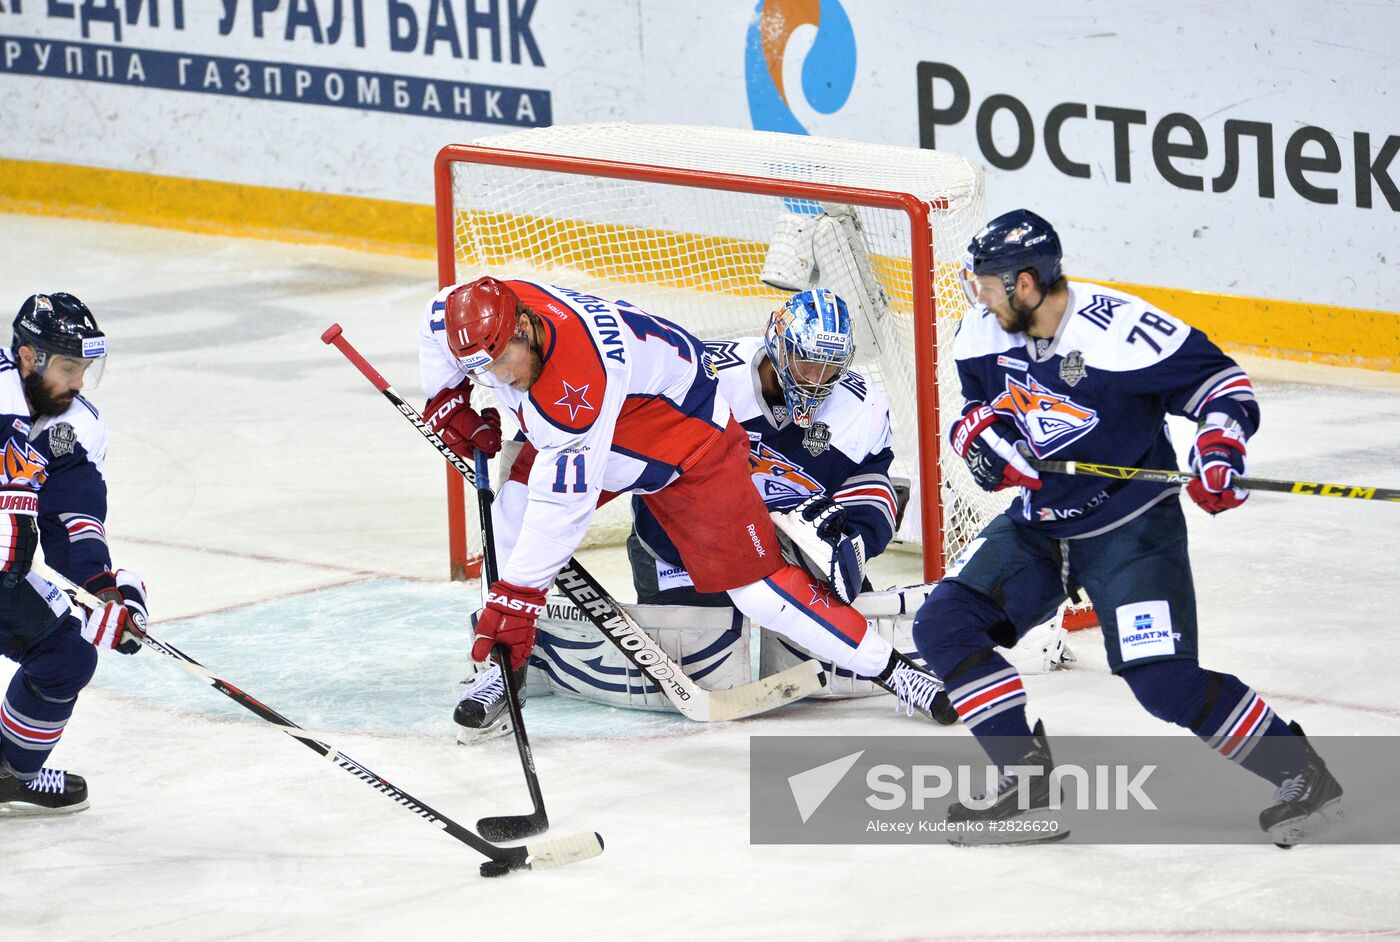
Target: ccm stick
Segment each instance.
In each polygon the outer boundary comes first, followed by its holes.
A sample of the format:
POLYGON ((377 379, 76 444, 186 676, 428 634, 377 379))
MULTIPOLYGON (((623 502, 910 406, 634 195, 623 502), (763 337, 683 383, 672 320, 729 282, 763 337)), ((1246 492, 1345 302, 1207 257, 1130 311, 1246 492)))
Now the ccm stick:
MULTIPOLYGON (((651 680, 683 715, 692 720, 709 722, 732 720, 761 714, 820 690, 827 680, 816 661, 805 661, 769 677, 729 690, 709 691, 696 684, 576 560, 570 558, 556 578, 555 585, 645 677, 651 680)), ((443 443, 413 407, 405 401, 344 336, 340 324, 334 324, 321 335, 324 343, 335 346, 469 483, 476 484, 475 468, 443 443)))
MULTIPOLYGON (((216 675, 190 656, 145 632, 145 624, 139 624, 142 644, 171 659, 190 673, 257 716, 331 761, 336 766, 488 858, 480 867, 481 876, 501 876, 513 870, 559 867, 600 855, 603 849, 603 840, 598 833, 583 833, 520 847, 498 847, 395 786, 379 775, 327 743, 314 738, 304 729, 244 691, 216 675)), ((35 562, 33 568, 49 581, 70 592, 87 607, 100 607, 104 603, 42 563, 35 562)))
MULTIPOLYGON (((1400 502, 1400 490, 1380 487, 1270 479, 1244 476, 1232 479, 1232 485, 1251 490, 1341 498, 1400 502)), ((1073 475, 1083 475, 1123 480, 1133 480, 1170 485, 1184 485, 1197 478, 1196 474, 1188 472, 1107 465, 1080 461, 1032 461, 1033 466, 1042 471, 1073 475)))

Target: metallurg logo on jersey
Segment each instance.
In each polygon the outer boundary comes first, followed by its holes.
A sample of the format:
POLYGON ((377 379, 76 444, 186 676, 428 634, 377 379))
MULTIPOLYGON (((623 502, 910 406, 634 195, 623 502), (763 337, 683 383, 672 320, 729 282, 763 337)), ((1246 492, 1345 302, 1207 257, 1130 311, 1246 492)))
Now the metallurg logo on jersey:
POLYGON ((1045 388, 1028 374, 1025 383, 1008 374, 1005 391, 992 402, 991 407, 999 414, 1012 417, 1024 432, 1034 452, 1042 457, 1052 454, 1092 431, 1100 421, 1097 411, 1080 405, 1067 396, 1060 395, 1045 388))
POLYGON ((749 457, 749 470, 766 504, 770 506, 783 504, 792 499, 802 499, 813 493, 821 493, 822 485, 805 473, 804 469, 779 452, 761 441, 751 441, 751 449, 749 457))

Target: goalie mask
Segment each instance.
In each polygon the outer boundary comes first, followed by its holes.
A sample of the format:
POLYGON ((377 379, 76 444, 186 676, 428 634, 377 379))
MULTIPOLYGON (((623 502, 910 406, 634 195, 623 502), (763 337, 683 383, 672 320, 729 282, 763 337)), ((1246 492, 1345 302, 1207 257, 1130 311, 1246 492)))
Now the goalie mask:
POLYGON ((829 289, 820 288, 796 294, 770 316, 764 339, 767 353, 775 368, 792 421, 800 428, 810 428, 817 408, 829 395, 848 370, 854 357, 855 347, 847 304, 829 289))
POLYGON ((88 307, 72 294, 60 293, 34 294, 23 303, 13 323, 12 351, 17 359, 21 346, 31 346, 35 352, 35 373, 42 378, 50 369, 81 378, 83 386, 89 389, 97 387, 102 374, 106 356, 105 337, 88 307))

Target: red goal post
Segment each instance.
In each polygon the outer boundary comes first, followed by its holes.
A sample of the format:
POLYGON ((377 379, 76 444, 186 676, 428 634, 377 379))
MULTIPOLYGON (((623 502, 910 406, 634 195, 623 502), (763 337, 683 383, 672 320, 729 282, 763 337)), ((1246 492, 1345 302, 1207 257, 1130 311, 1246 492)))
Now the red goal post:
MULTIPOLYGON (((855 366, 890 398, 897 462, 911 483, 911 499, 899 537, 906 546, 922 546, 924 578, 938 579, 949 560, 1007 500, 978 492, 959 461, 943 454, 944 431, 961 410, 950 350, 956 323, 967 305, 955 283, 963 247, 985 220, 981 172, 961 158, 932 151, 730 129, 631 125, 588 125, 539 129, 443 147, 435 160, 438 279, 443 286, 487 274, 541 279, 632 301, 708 339, 760 334, 769 312, 788 294, 758 279, 775 220, 785 213, 814 217, 852 206, 885 307, 876 329, 887 332, 855 366)), ((468 517, 461 476, 447 474, 451 577, 474 576, 468 542, 468 517)), ((626 522, 602 522, 615 531, 626 522)))

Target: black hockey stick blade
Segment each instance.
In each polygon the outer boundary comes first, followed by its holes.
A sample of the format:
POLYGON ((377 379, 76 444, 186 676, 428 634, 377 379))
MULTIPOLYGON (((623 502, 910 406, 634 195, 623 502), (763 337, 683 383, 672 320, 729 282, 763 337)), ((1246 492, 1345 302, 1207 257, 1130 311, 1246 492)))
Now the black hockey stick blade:
MULTIPOLYGON (((509 669, 509 654, 505 647, 498 644, 493 652, 502 673, 523 771, 533 806, 532 812, 524 815, 483 816, 477 823, 478 832, 489 841, 498 842, 517 841, 540 834, 548 829, 549 823, 534 763, 532 751, 524 732, 520 698, 514 671, 509 669)), ((486 558, 493 577, 495 568, 493 554, 488 554, 486 558)), ((483 509, 483 522, 489 521, 489 512, 483 509)))
POLYGON ((481 836, 494 843, 502 843, 518 841, 543 833, 549 828, 548 816, 541 810, 540 812, 521 815, 505 815, 484 817, 478 820, 477 829, 481 836))
MULTIPOLYGON (((511 669, 509 648, 497 643, 493 649, 493 656, 502 675, 511 722, 524 777, 532 803, 532 811, 529 815, 489 816, 478 821, 478 828, 487 839, 493 841, 514 841, 542 833, 548 829, 549 823, 531 747, 529 743, 522 711, 523 703, 515 671, 511 669)), ((485 577, 488 585, 495 583, 499 575, 494 549, 494 533, 492 509, 494 495, 489 486, 490 477, 485 453, 478 449, 475 454, 476 485, 482 532, 482 549, 485 577)))

